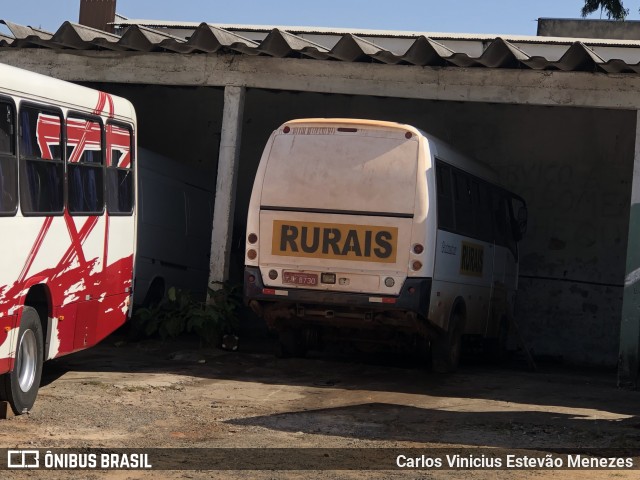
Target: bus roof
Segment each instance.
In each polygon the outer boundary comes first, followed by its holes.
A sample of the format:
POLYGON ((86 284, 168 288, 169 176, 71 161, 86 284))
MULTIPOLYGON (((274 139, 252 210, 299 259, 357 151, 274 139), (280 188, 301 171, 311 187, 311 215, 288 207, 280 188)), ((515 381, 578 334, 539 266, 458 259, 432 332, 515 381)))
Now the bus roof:
POLYGON ((374 127, 392 129, 398 129, 412 132, 418 134, 422 134, 420 130, 410 125, 395 122, 366 119, 346 118, 307 118, 305 119, 298 119, 287 121, 283 125, 321 124, 330 125, 360 125, 370 127, 374 127))
POLYGON ((498 175, 496 171, 487 165, 467 156, 449 144, 431 135, 421 131, 421 134, 428 140, 430 149, 435 157, 459 169, 476 176, 491 183, 496 184, 501 186, 498 180, 498 175))
MULTIPOLYGON (((0 93, 22 97, 35 102, 50 103, 58 106, 82 111, 88 113, 95 112, 98 102, 99 91, 93 89, 0 63, 0 93), (41 93, 46 91, 46 96, 41 93)), ((131 121, 135 121, 135 111, 132 104, 127 100, 121 97, 111 95, 114 111, 114 118, 131 121)), ((108 101, 100 113, 110 113, 108 101)))

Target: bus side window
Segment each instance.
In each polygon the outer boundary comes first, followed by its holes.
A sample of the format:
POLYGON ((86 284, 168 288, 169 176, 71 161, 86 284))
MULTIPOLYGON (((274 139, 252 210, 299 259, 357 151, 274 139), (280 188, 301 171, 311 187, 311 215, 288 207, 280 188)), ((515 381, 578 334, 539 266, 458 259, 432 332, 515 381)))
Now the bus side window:
POLYGON ((475 225, 475 234, 480 240, 491 243, 493 242, 492 213, 490 191, 488 187, 484 182, 472 180, 472 191, 475 225))
POLYGON ((453 204, 451 180, 451 170, 450 168, 439 163, 436 163, 437 200, 438 208, 438 228, 450 230, 453 230, 454 226, 453 204))
POLYGON ((131 215, 133 211, 134 192, 133 165, 133 134, 129 128, 108 123, 107 130, 107 208, 110 215, 131 215))
POLYGON ((18 191, 17 178, 17 164, 15 144, 15 111, 12 104, 0 101, 0 215, 12 215, 16 213, 17 207, 17 195, 18 191))
POLYGON ((100 122, 85 119, 69 117, 67 121, 68 185, 68 210, 73 214, 101 214, 104 208, 103 156, 102 127, 100 122))
POLYGON ((455 219, 455 225, 456 233, 468 236, 475 236, 474 222, 471 191, 471 183, 469 175, 463 172, 454 170, 453 175, 454 179, 455 219))
POLYGON ((61 157, 61 131, 62 119, 59 113, 52 111, 45 111, 36 107, 25 106, 21 108, 19 115, 20 123, 20 202, 23 213, 29 215, 46 215, 63 214, 63 194, 64 164, 61 157))

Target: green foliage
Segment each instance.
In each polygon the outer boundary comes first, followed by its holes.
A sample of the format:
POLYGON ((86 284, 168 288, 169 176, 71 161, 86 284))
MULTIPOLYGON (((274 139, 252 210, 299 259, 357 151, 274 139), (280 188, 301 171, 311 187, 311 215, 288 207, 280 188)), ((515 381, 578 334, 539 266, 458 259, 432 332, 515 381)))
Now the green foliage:
POLYGON ((585 17, 598 10, 605 13, 608 19, 623 20, 629 15, 629 9, 625 9, 622 0, 585 0, 584 6, 581 10, 582 17, 585 17))
POLYGON ((220 284, 220 289, 209 288, 209 302, 195 302, 190 293, 173 287, 168 290, 167 295, 158 305, 137 309, 132 320, 132 329, 134 333, 146 336, 153 336, 158 335, 163 339, 174 338, 185 332, 194 333, 200 338, 202 342, 211 345, 218 344, 223 335, 237 331, 238 320, 237 311, 241 299, 239 287, 226 284, 220 284))

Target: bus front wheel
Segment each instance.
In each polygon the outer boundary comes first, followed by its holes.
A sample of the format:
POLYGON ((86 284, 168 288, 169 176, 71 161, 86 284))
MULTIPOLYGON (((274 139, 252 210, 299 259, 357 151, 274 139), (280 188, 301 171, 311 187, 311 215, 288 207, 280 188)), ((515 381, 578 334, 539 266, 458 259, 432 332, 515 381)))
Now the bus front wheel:
POLYGON ((460 361, 462 344, 461 340, 463 328, 463 318, 457 313, 452 316, 450 321, 448 330, 442 334, 432 339, 431 344, 432 366, 433 371, 437 373, 452 373, 456 371, 460 361))
POLYGON ((34 405, 40 384, 43 360, 43 339, 42 326, 37 311, 31 307, 24 307, 21 318, 17 341, 14 367, 12 371, 0 376, 0 397, 9 402, 13 411, 16 415, 28 412, 34 405))

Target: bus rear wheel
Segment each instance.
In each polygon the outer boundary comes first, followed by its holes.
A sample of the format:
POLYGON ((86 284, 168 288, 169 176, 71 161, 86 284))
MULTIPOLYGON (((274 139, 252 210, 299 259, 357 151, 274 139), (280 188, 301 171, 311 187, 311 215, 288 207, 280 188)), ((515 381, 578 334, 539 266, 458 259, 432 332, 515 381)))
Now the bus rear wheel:
POLYGON ((452 373, 456 371, 460 361, 462 345, 463 318, 457 313, 452 316, 450 321, 448 330, 431 341, 432 368, 435 373, 452 373))
POLYGON ((16 415, 28 412, 34 405, 40 384, 43 360, 43 339, 42 326, 37 311, 31 307, 24 307, 21 318, 16 349, 16 353, 13 371, 0 376, 0 397, 9 402, 13 411, 16 415))

